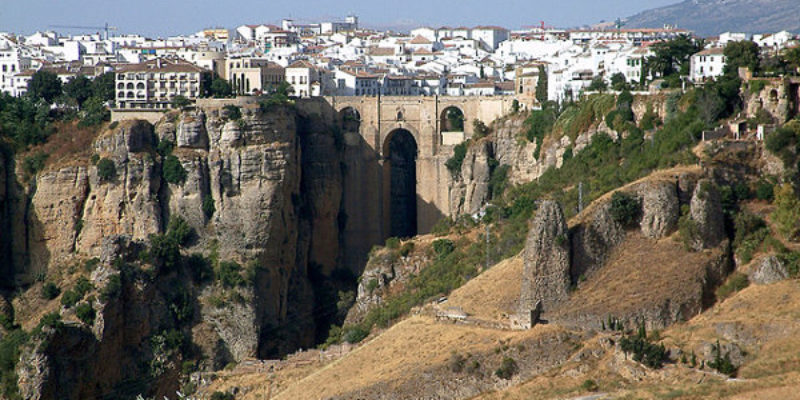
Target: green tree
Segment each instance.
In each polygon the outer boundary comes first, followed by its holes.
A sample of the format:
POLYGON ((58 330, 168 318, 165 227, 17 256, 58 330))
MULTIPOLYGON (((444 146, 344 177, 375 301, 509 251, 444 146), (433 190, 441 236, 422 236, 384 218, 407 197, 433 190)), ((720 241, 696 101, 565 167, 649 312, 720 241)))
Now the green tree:
POLYGON ((697 53, 704 47, 702 41, 695 41, 687 35, 680 35, 674 39, 667 41, 656 43, 651 47, 655 55, 648 58, 647 62, 649 70, 662 77, 666 77, 673 74, 688 75, 689 71, 689 62, 691 55, 697 53))
POLYGON ((723 51, 726 58, 726 63, 724 69, 725 75, 738 76, 738 69, 741 67, 748 67, 752 73, 756 74, 759 70, 760 63, 759 48, 757 44, 751 41, 734 41, 727 44, 723 51))
POLYGON ((782 56, 783 60, 787 63, 788 67, 793 70, 793 73, 797 73, 800 72, 800 47, 792 47, 794 48, 787 49, 783 52, 782 56))
POLYGON ((538 66, 539 73, 538 77, 537 84, 535 91, 535 96, 538 102, 543 105, 547 102, 548 98, 548 78, 546 70, 543 64, 538 66))
POLYGON ((230 97, 233 92, 231 85, 225 80, 216 76, 212 81, 210 85, 210 94, 215 98, 221 98, 230 97))
POLYGON ((175 156, 171 154, 165 157, 162 167, 163 171, 163 176, 166 181, 173 184, 181 184, 186 180, 187 173, 180 162, 180 160, 175 156))
POLYGON ((115 100, 115 74, 112 72, 108 72, 94 78, 92 82, 92 96, 100 99, 104 102, 115 100))
POLYGON ((62 83, 56 74, 52 72, 44 70, 40 70, 35 72, 28 83, 27 91, 28 95, 34 99, 42 99, 50 104, 54 101, 53 100, 62 94, 62 83))
POLYGON ((82 108, 85 101, 93 95, 93 88, 92 81, 83 75, 78 75, 69 79, 66 84, 63 85, 64 94, 75 100, 80 108, 82 108))
POLYGON ((772 218, 777 226, 779 232, 786 238, 790 240, 796 240, 800 234, 800 200, 795 193, 795 191, 791 184, 784 184, 775 187, 774 202, 776 207, 772 214, 772 218))
POLYGON ((592 79, 591 83, 587 88, 587 90, 592 91, 604 92, 607 88, 607 85, 603 77, 601 76, 597 76, 592 79))
POLYGON ((171 104, 174 108, 178 108, 181 109, 187 107, 191 104, 191 100, 190 100, 184 96, 180 95, 176 96, 172 99, 171 104))
POLYGON ((612 75, 610 79, 612 89, 618 91, 625 90, 628 86, 626 80, 625 75, 619 72, 612 75))
POLYGON ((110 119, 110 111, 105 106, 102 99, 98 97, 92 96, 84 104, 82 112, 82 117, 79 125, 84 127, 89 126, 95 126, 101 124, 101 123, 110 119))

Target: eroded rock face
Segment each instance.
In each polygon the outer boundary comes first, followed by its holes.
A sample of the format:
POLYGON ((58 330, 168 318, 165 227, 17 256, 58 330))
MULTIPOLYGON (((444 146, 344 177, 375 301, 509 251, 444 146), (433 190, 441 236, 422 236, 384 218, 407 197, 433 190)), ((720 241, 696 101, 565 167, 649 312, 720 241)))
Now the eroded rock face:
POLYGON ((690 212, 692 220, 696 225, 697 229, 697 234, 690 246, 696 250, 717 247, 724 237, 724 218, 718 190, 711 180, 704 179, 699 181, 696 187, 690 204, 691 210, 690 212))
POLYGON ((463 162, 460 174, 460 179, 456 187, 451 190, 451 209, 454 215, 471 214, 478 212, 489 198, 489 183, 491 172, 490 159, 492 159, 492 145, 490 141, 484 140, 473 145, 468 148, 463 162))
POLYGON ((783 263, 774 255, 769 255, 759 259, 754 263, 755 267, 749 278, 750 281, 756 284, 764 285, 773 283, 787 279, 789 275, 783 263))
POLYGON ((674 183, 660 182, 659 183, 647 184, 642 187, 638 188, 638 193, 642 200, 642 216, 640 224, 642 233, 647 237, 657 239, 664 237, 671 233, 676 228, 678 220, 680 216, 680 209, 677 189, 674 183))
POLYGON ((600 204, 596 209, 591 211, 584 223, 575 226, 570 232, 572 267, 571 271, 573 281, 578 281, 581 276, 587 277, 593 272, 602 266, 613 249, 625 239, 625 229, 614 220, 610 213, 610 203, 600 204))
POLYGON ((522 310, 532 310, 538 301, 542 301, 542 307, 546 311, 567 300, 570 283, 570 257, 568 232, 565 217, 559 205, 553 201, 543 201, 540 206, 529 230, 524 251, 524 265, 520 304, 522 310))
POLYGON ((185 113, 181 115, 180 121, 177 127, 176 138, 176 142, 177 147, 185 148, 206 149, 208 145, 208 137, 205 125, 205 113, 201 111, 190 113, 185 113))

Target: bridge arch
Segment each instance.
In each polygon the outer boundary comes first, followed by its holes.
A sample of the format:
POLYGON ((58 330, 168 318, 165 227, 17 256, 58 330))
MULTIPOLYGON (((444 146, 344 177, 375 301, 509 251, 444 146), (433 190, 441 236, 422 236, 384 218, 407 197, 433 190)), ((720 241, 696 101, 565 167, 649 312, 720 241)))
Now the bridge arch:
POLYGON ((442 110, 440 116, 440 132, 464 132, 465 114, 461 107, 454 105, 449 105, 442 110))
POLYGON ((361 115, 358 109, 352 106, 348 106, 343 108, 339 111, 339 120, 342 128, 344 132, 360 132, 361 119, 361 115))
POLYGON ((384 225, 387 229, 387 236, 398 237, 410 237, 418 234, 417 215, 417 185, 416 166, 419 147, 414 135, 409 129, 398 127, 391 130, 382 145, 384 157, 383 163, 384 183, 383 187, 384 199, 384 225))

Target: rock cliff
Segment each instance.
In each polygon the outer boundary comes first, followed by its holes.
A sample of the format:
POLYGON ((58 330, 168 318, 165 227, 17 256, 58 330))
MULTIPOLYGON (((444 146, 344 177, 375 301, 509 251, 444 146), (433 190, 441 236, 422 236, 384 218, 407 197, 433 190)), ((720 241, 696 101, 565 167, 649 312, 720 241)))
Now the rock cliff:
MULTIPOLYGON (((320 304, 328 300, 323 292, 337 289, 318 285, 340 268, 342 176, 341 145, 330 122, 305 116, 286 106, 263 111, 254 104, 235 104, 242 116, 234 120, 230 107, 210 106, 166 114, 155 126, 141 120, 114 123, 94 141, 91 158, 51 165, 27 183, 20 174, 6 181, 7 162, 0 171, 0 220, 11 234, 0 237, 12 259, 17 284, 24 288, 41 281, 56 282, 65 292, 81 271, 75 268, 96 257, 89 281, 95 291, 85 295, 98 316, 84 328, 71 324, 77 319, 73 309, 46 305, 69 323, 46 330, 22 352, 27 368, 20 370, 22 397, 48 399, 68 393, 75 399, 115 394, 115 386, 128 379, 150 380, 141 393, 166 394, 175 389, 181 360, 204 359, 201 368, 217 369, 246 358, 278 356, 300 347, 312 347, 331 317, 320 312, 320 304), (167 233, 169 221, 180 217, 192 232, 180 251, 186 258, 170 270, 163 265, 149 266, 152 236, 167 233), (181 352, 156 351, 156 342, 172 331, 182 332, 181 352), (99 300, 112 275, 121 286, 119 298, 99 300), (208 276, 221 276, 220 268, 233 268, 233 286, 208 276), (149 365, 148 374, 130 373, 142 363, 149 365), (78 367, 85 363, 94 366, 88 369, 78 367), (107 160, 114 166, 110 175, 107 160)), ((15 301, 17 315, 41 315, 38 304, 15 301)))
POLYGON ((540 205, 536 215, 531 224, 524 250, 524 266, 520 299, 520 308, 524 310, 532 310, 540 300, 544 310, 551 310, 567 299, 571 282, 570 277, 570 246, 566 221, 560 206, 555 201, 543 201, 540 205))

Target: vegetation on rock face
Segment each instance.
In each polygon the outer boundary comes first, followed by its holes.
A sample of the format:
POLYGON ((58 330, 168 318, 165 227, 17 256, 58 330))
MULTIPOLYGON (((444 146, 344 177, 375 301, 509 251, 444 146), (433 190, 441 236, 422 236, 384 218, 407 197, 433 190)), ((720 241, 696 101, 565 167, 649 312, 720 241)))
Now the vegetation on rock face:
POLYGON ((466 141, 454 146, 454 152, 453 156, 446 161, 445 165, 455 180, 459 175, 460 177, 461 169, 470 141, 466 141))
POLYGON ((163 168, 163 176, 166 181, 173 184, 182 184, 185 180, 187 176, 187 171, 183 167, 179 160, 176 156, 170 154, 165 157, 162 168, 163 168))
POLYGON ((100 158, 97 163, 97 174, 101 181, 110 181, 115 177, 116 173, 115 165, 113 161, 109 159, 105 158, 100 158))
POLYGON ((516 362, 513 358, 509 357, 504 357, 499 368, 495 372, 496 376, 502 379, 507 380, 511 379, 519 370, 518 366, 516 362))
POLYGON ((625 353, 629 353, 633 355, 633 360, 641 363, 653 369, 658 369, 662 367, 666 357, 666 350, 664 346, 655 344, 648 339, 644 325, 641 324, 636 335, 626 335, 620 341, 620 347, 625 353))
POLYGON ((624 227, 630 227, 637 223, 641 213, 641 205, 637 198, 624 192, 618 191, 612 194, 609 210, 613 219, 624 227))

